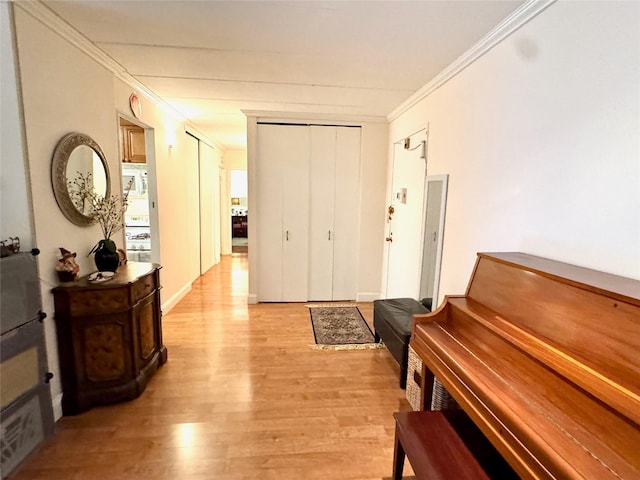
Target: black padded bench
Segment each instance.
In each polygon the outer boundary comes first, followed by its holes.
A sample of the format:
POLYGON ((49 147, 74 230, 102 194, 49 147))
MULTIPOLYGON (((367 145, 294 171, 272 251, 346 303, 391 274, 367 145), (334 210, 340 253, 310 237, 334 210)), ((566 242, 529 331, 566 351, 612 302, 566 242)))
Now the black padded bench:
POLYGON ((400 388, 406 388, 406 382, 408 355, 408 350, 414 314, 430 313, 430 309, 420 302, 411 298, 399 298, 395 299, 374 300, 374 318, 373 322, 376 342, 382 341, 388 350, 400 366, 400 388))

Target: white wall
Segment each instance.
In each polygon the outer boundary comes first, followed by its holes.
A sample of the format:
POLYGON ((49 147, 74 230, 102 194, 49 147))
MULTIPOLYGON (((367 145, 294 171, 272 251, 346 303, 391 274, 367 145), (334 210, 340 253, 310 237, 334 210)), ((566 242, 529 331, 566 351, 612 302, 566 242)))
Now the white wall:
POLYGON ((27 251, 37 246, 33 238, 31 208, 31 202, 26 175, 26 166, 23 145, 22 125, 14 56, 13 31, 11 19, 10 4, 3 0, 0 4, 0 38, 1 42, 0 61, 0 83, 2 87, 0 91, 0 136, 0 240, 7 240, 11 237, 19 237, 21 242, 21 251, 27 251))
POLYGON ((219 171, 220 159, 219 151, 203 142, 199 142, 199 170, 200 204, 200 273, 203 274, 220 261, 220 223, 221 218, 220 203, 220 175, 219 171))
POLYGON ((247 170, 247 150, 227 150, 225 153, 224 162, 225 168, 229 170, 247 170))
POLYGON ((85 228, 75 226, 64 217, 55 200, 51 185, 51 160, 54 149, 59 139, 69 132, 76 131, 90 135, 102 148, 108 161, 111 172, 117 172, 117 137, 114 133, 115 125, 115 113, 112 102, 113 90, 111 76, 86 56, 80 55, 64 41, 16 6, 15 12, 17 39, 21 73, 21 84, 24 101, 24 115, 27 151, 29 160, 29 181, 33 196, 33 211, 37 244, 40 249, 39 267, 42 284, 43 310, 49 314, 44 323, 50 370, 54 375, 52 383, 52 394, 56 416, 60 415, 61 391, 55 332, 53 300, 49 290, 58 283, 54 271, 59 246, 78 253, 77 258, 82 274, 86 274, 95 269, 87 255, 92 247, 101 237, 100 227, 96 225, 85 228))
MULTIPOLYGON (((53 299, 49 290, 58 283, 55 271, 58 248, 62 246, 77 253, 82 275, 96 270, 92 258, 86 255, 101 237, 100 226, 80 227, 71 224, 63 215, 56 204, 51 185, 51 159, 56 144, 63 135, 75 131, 89 135, 103 148, 110 169, 113 192, 120 191, 118 131, 118 115, 130 116, 128 98, 134 89, 96 61, 29 13, 29 5, 14 2, 15 23, 23 102, 29 187, 33 193, 33 217, 35 242, 42 252, 38 258, 42 286, 43 308, 48 314, 45 326, 50 371, 54 373, 52 392, 56 417, 60 416, 61 389, 55 332, 53 299)), ((199 275, 199 248, 187 248, 199 223, 197 184, 197 153, 193 162, 189 154, 184 123, 167 108, 141 94, 142 113, 139 120, 152 129, 154 142, 146 153, 154 155, 157 180, 157 191, 152 199, 158 209, 160 230, 162 301, 165 313, 190 290, 192 281, 199 275), (169 147, 167 136, 175 138, 174 147, 169 147), (195 209, 193 198, 184 192, 195 191, 195 209), (192 178, 195 170, 196 184, 192 178)), ((12 169, 10 174, 3 168, 3 181, 24 182, 25 169, 12 169)), ((119 232, 113 237, 118 245, 124 245, 124 232, 119 232)), ((3 125, 3 144, 6 130, 3 125)))
MULTIPOLYGON (((191 284, 200 275, 200 226, 198 176, 198 143, 192 136, 187 134, 184 122, 165 107, 139 93, 141 112, 139 121, 153 129, 153 148, 147 150, 153 150, 157 190, 153 199, 150 195, 150 203, 157 205, 159 238, 162 289, 161 291, 163 308, 166 314, 191 288, 191 284)), ((123 113, 129 113, 129 96, 135 90, 132 86, 112 76, 111 80, 114 87, 111 110, 123 113)))
POLYGON ((560 0, 390 124, 389 152, 393 142, 429 124, 429 175, 450 173, 440 294, 463 294, 478 251, 521 251, 632 278, 640 278, 640 28, 640 4, 636 2, 568 2, 560 0))
POLYGON ((361 134, 361 171, 360 202, 361 208, 359 240, 358 277, 358 301, 372 301, 381 297, 382 266, 385 232, 386 210, 385 183, 387 178, 386 163, 386 144, 388 140, 388 127, 386 123, 364 123, 361 134))

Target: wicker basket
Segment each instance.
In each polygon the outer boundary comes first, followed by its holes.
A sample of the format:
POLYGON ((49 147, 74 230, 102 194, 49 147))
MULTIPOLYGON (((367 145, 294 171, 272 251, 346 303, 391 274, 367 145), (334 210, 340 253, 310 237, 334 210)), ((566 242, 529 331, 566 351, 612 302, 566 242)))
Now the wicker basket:
POLYGON ((455 400, 449 393, 438 379, 434 377, 433 390, 432 395, 431 410, 435 410, 456 409, 460 408, 458 404, 455 400))
POLYGON ((420 358, 409 345, 408 358, 407 378, 406 385, 406 397, 413 410, 416 411, 421 409, 420 400, 421 402, 421 385, 416 382, 414 373, 417 372, 419 378, 422 374, 422 362, 420 358))

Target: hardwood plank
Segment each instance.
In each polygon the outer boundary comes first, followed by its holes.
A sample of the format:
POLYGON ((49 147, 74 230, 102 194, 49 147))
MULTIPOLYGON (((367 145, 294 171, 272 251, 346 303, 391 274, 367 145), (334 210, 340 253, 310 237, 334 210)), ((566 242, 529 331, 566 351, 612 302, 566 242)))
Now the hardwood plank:
MULTIPOLYGON (((404 391, 397 387, 397 366, 387 350, 335 351, 312 350, 313 334, 307 309, 303 303, 247 305, 247 254, 224 256, 222 262, 194 283, 192 291, 163 319, 164 342, 170 355, 166 364, 156 372, 142 395, 135 400, 92 409, 80 415, 62 418, 56 425, 56 434, 11 478, 15 480, 38 479, 181 479, 190 480, 298 479, 379 480, 392 474, 394 430, 393 412, 410 410, 404 391)), ((373 311, 371 303, 357 304, 371 326, 373 311)), ((413 474, 407 465, 406 475, 413 474)))

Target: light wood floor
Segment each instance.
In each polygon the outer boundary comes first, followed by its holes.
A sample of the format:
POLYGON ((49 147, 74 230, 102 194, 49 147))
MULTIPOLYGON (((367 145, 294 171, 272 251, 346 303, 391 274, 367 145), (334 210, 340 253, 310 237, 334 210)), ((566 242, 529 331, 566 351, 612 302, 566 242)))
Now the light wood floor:
MULTIPOLYGON (((393 411, 411 409, 398 385, 398 367, 386 350, 347 351, 320 351, 309 348, 314 338, 305 304, 246 304, 248 274, 246 253, 227 257, 193 285, 193 291, 163 319, 164 342, 168 349, 168 361, 155 375, 138 400, 93 409, 75 417, 64 417, 57 423, 55 436, 33 455, 13 478, 19 479, 225 479, 378 480, 391 475, 394 431, 393 411)), ((358 304, 366 320, 372 322, 372 303, 358 304)))

